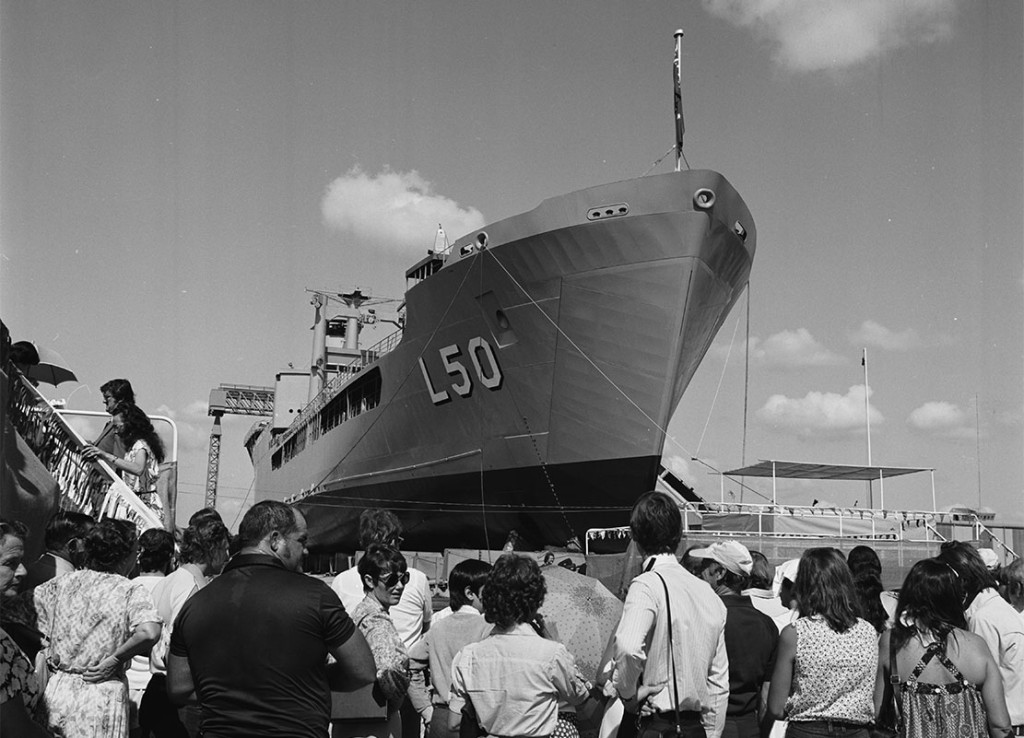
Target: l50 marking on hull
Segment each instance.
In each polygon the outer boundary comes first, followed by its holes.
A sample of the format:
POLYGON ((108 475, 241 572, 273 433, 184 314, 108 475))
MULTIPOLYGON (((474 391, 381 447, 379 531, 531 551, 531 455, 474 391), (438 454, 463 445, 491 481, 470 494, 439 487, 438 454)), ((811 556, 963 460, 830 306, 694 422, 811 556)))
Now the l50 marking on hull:
MULTIPOLYGON (((474 337, 469 341, 466 352, 471 362, 478 383, 490 390, 500 389, 503 381, 503 375, 492 348, 486 340, 480 337, 474 337), (481 356, 485 359, 487 366, 486 373, 481 360, 481 356)), ((450 388, 463 398, 471 396, 474 383, 464 363, 459 360, 462 351, 457 344, 452 344, 439 349, 439 354, 443 368, 450 377, 457 377, 458 381, 452 383, 450 388)), ((435 390, 424 360, 421 356, 418 361, 428 393, 433 403, 437 405, 450 401, 451 397, 447 389, 435 390)))

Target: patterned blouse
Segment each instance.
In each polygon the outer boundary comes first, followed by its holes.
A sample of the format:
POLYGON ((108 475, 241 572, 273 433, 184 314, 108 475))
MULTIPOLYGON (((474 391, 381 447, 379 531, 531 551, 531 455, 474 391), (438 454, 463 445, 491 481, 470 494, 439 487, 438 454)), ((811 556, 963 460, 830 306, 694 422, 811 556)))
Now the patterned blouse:
POLYGON ((0 704, 4 703, 11 699, 21 699, 28 712, 32 712, 39 698, 39 687, 35 674, 33 665, 11 638, 4 630, 0 629, 0 704))
POLYGON ((787 702, 786 714, 789 721, 837 720, 860 724, 870 724, 874 717, 873 699, 878 657, 877 633, 867 621, 858 618, 857 623, 844 633, 834 631, 825 619, 819 616, 799 618, 793 625, 797 633, 797 650, 794 664, 792 693, 787 702))
POLYGON ((44 583, 34 590, 35 605, 39 616, 39 629, 50 638, 48 661, 58 670, 81 674, 90 666, 110 655, 131 636, 137 626, 145 622, 161 623, 150 594, 144 586, 115 573, 79 570, 44 583))
POLYGON ((376 667, 376 680, 383 694, 387 697, 389 713, 398 708, 405 697, 410 683, 409 659, 407 650, 388 614, 376 599, 368 595, 353 610, 351 617, 369 645, 376 667))

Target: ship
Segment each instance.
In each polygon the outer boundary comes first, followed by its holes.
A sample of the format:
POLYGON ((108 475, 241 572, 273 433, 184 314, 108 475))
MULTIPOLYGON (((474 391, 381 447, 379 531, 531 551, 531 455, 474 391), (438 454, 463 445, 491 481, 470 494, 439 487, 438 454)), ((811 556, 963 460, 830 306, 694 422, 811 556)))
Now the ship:
POLYGON ((403 521, 406 550, 501 547, 511 535, 535 547, 581 541, 588 529, 620 525, 636 497, 655 486, 670 418, 716 334, 747 284, 756 247, 756 228, 746 204, 722 174, 707 170, 681 170, 590 187, 545 200, 533 210, 487 225, 426 256, 406 271, 407 287, 394 333, 368 349, 357 343, 360 325, 373 318, 372 297, 359 291, 333 295, 315 293, 314 347, 310 371, 277 374, 273 418, 256 425, 244 440, 255 467, 254 498, 284 500, 305 514, 311 551, 350 551, 356 547, 358 516, 367 507, 388 507, 403 521), (341 313, 331 316, 329 296, 341 305, 341 313))

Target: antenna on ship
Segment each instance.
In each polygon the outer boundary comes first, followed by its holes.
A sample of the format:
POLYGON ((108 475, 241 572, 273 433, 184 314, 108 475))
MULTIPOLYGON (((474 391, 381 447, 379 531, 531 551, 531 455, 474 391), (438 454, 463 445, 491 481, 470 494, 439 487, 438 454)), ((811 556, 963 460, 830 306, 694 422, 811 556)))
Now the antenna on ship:
POLYGON ((675 38, 674 79, 674 101, 676 148, 676 162, 675 171, 681 171, 683 139, 685 129, 682 106, 681 77, 681 58, 682 40, 684 33, 682 29, 676 29, 675 38))
POLYGON ((450 244, 443 226, 439 222, 437 232, 435 236, 433 251, 436 253, 447 253, 450 249, 450 244))

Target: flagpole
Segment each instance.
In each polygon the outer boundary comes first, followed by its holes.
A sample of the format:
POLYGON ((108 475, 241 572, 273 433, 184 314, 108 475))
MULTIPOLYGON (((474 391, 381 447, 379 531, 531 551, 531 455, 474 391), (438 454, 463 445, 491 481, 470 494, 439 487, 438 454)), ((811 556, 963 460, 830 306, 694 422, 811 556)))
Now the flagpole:
POLYGON ((682 40, 684 33, 682 29, 676 29, 675 38, 676 43, 674 65, 674 103, 676 147, 676 160, 675 171, 681 171, 683 137, 685 128, 684 123, 682 105, 681 76, 681 58, 682 40))
MULTIPOLYGON (((867 463, 869 467, 872 466, 871 441, 870 430, 869 386, 868 382, 867 352, 865 347, 862 351, 862 364, 864 375, 865 415, 867 442, 867 463)), ((869 479, 868 483, 869 501, 869 508, 873 509, 873 491, 872 480, 869 479)))

